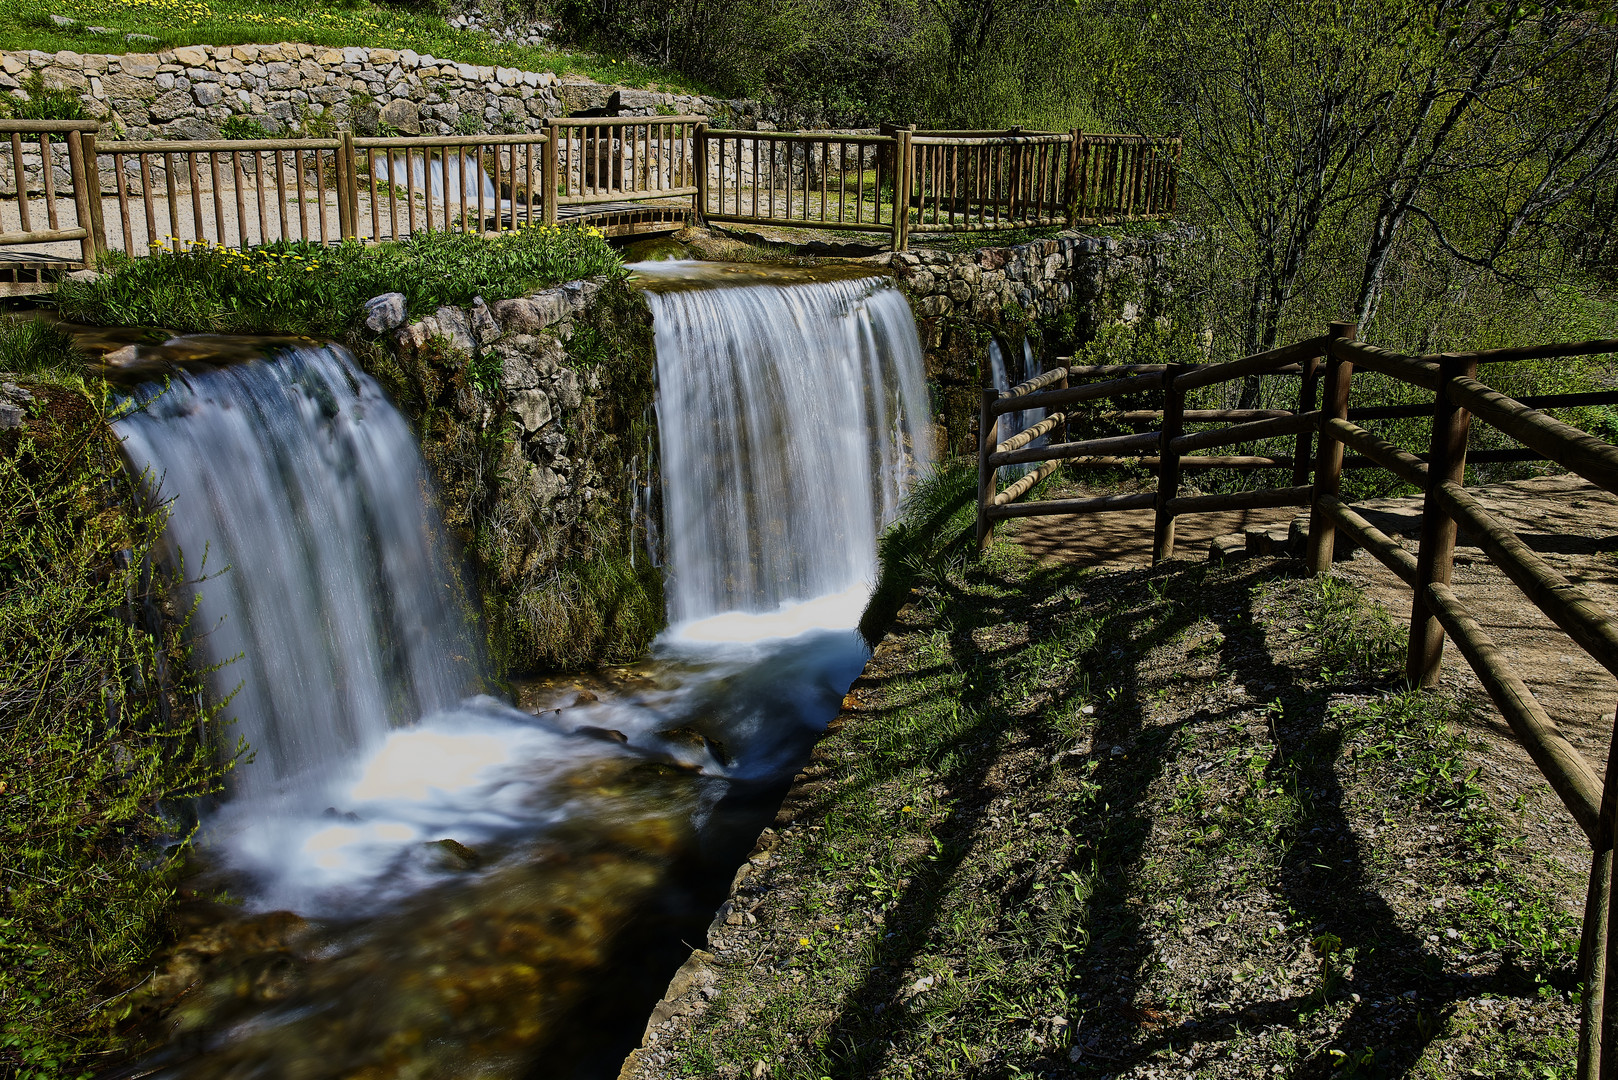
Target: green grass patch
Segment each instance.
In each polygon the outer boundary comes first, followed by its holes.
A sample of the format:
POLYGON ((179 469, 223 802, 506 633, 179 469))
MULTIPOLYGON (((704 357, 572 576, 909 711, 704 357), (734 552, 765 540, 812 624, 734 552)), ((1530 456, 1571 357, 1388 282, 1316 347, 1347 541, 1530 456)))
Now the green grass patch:
POLYGON ((329 247, 307 242, 279 242, 243 250, 204 244, 138 259, 114 257, 109 272, 93 282, 64 282, 55 296, 59 311, 71 321, 105 325, 163 326, 176 331, 257 334, 307 334, 343 338, 363 320, 363 303, 381 293, 402 292, 411 315, 418 317, 446 304, 464 305, 477 295, 493 303, 580 278, 623 274, 622 262, 599 231, 587 226, 534 225, 486 239, 459 232, 420 234, 400 242, 369 246, 353 241, 329 247))
POLYGON ((531 71, 584 76, 599 82, 700 93, 700 86, 674 72, 624 57, 502 43, 483 33, 451 29, 437 5, 380 5, 358 0, 332 5, 306 0, 21 0, 0 10, 0 38, 10 50, 74 51, 82 53, 152 52, 184 45, 217 45, 292 42, 335 47, 354 46, 412 50, 420 54, 472 64, 506 66, 531 71), (74 27, 59 27, 50 20, 52 13, 78 20, 74 27), (125 41, 126 33, 146 35, 150 40, 125 41), (112 34, 89 33, 87 26, 104 27, 112 34))
POLYGON ((143 979, 138 967, 159 943, 191 831, 190 800, 217 790, 229 766, 218 759, 220 708, 200 706, 203 674, 191 671, 184 632, 187 613, 163 610, 163 579, 151 566, 167 510, 145 506, 124 468, 107 423, 108 396, 65 378, 59 340, 26 324, 0 330, 0 368, 50 372, 54 380, 18 379, 29 395, 24 427, 0 432, 0 644, 7 660, 0 667, 0 849, 5 852, 0 894, 0 1074, 22 1078, 88 1076, 112 1046, 123 994, 143 979))
MULTIPOLYGON (((1105 1077, 1148 1070, 1173 1075, 1457 1075, 1517 1056, 1525 1076, 1571 1077, 1571 1062, 1557 1056, 1574 1020, 1576 926, 1567 898, 1583 891, 1515 837, 1478 783, 1458 704, 1440 695, 1404 693, 1387 680, 1403 650, 1399 633, 1344 582, 1292 581, 1279 564, 1257 562, 1230 569, 1183 563, 1112 573, 1034 562, 1003 540, 983 558, 916 560, 913 597, 783 810, 768 869, 749 878, 731 904, 758 921, 723 925, 710 941, 720 992, 688 1034, 658 1043, 676 1073, 727 1077, 1008 1076, 1105 1077), (1504 1001, 1522 1023, 1501 1038, 1471 1039, 1461 1017, 1504 1001)), ((903 524, 956 514, 949 498, 922 497, 903 524)))

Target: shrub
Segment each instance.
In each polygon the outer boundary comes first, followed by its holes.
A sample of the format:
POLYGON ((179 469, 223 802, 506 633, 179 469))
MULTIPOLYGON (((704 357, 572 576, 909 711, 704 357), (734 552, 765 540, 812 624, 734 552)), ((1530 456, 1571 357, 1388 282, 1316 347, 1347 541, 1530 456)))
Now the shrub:
POLYGON ((257 118, 241 115, 232 115, 221 124, 220 131, 221 138, 235 140, 254 140, 270 138, 271 134, 257 118))
POLYGON ((516 297, 570 280, 622 272, 622 262, 595 228, 535 225, 488 240, 466 233, 420 234, 402 242, 368 246, 354 241, 329 247, 307 242, 280 242, 244 250, 193 242, 187 250, 157 254, 137 260, 113 259, 113 271, 92 282, 64 282, 56 295, 59 309, 70 320, 105 325, 161 325, 178 331, 325 335, 339 338, 357 334, 366 300, 386 292, 402 292, 412 315, 427 313, 444 304, 465 304, 478 295, 490 301, 516 297))
MULTIPOLYGON (((0 648, 0 840, 7 871, 0 909, 0 1075, 24 1078, 84 1075, 112 1045, 120 993, 141 981, 137 967, 160 942, 192 824, 183 810, 189 800, 217 790, 232 758, 217 759, 218 707, 198 708, 203 677, 189 666, 183 615, 164 614, 149 562, 164 524, 166 509, 144 504, 123 466, 105 415, 105 395, 84 388, 35 383, 24 428, 0 432, 0 648)), ((26 335, 12 331, 0 336, 10 350, 26 335)))
POLYGON ((29 97, 26 101, 7 95, 0 95, 0 117, 41 120, 82 120, 87 118, 83 103, 79 96, 71 90, 47 87, 41 75, 37 73, 23 80, 22 87, 29 97))

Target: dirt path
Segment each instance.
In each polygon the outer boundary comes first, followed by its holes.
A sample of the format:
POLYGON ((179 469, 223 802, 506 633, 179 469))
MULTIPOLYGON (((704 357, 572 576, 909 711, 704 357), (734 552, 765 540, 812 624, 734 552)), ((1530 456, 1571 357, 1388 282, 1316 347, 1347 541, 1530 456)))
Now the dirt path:
MULTIPOLYGON (((1463 532, 1453 577, 1454 591, 1492 637, 1574 747, 1603 775, 1618 702, 1618 682, 1530 603, 1463 532)), ((1618 607, 1618 498, 1574 476, 1554 476, 1480 487, 1472 493, 1541 557, 1607 607, 1618 607)), ((1459 651, 1450 642, 1445 649, 1443 683, 1475 706, 1482 780, 1495 797, 1495 805, 1522 818, 1525 831, 1539 830, 1568 869, 1584 873, 1588 865, 1587 842, 1509 731, 1459 651)), ((1032 518, 1014 524, 1006 533, 1039 558, 1112 568, 1149 565, 1153 513, 1134 511, 1081 518, 1032 518)), ((1215 538, 1256 525, 1284 526, 1298 515, 1293 509, 1185 517, 1179 521, 1176 558, 1205 559, 1215 538)), ((1339 573, 1361 587, 1401 625, 1409 623, 1411 590, 1364 550, 1338 563, 1339 573)), ((1371 522, 1414 553, 1421 520, 1421 501, 1415 497, 1376 500, 1363 504, 1362 511, 1371 522)))

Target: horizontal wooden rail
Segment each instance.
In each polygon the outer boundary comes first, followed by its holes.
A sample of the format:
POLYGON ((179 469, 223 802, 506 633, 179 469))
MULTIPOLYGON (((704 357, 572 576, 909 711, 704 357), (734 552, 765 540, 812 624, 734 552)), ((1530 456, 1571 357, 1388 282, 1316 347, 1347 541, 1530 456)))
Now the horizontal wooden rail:
POLYGON ((1230 362, 1204 366, 1174 378, 1174 389, 1184 391, 1230 380, 1252 374, 1262 374, 1293 362, 1318 356, 1323 350, 1326 338, 1310 339, 1230 362))
POLYGON ((992 505, 1000 506, 1013 502, 1029 491, 1038 483, 1053 473, 1058 466, 1058 462, 1046 462, 1017 480, 995 496, 992 505))
MULTIPOLYGON (((180 154, 226 152, 250 152, 340 150, 343 145, 342 139, 326 139, 172 140, 123 140, 98 143, 98 152, 104 154, 152 154, 173 153, 180 154)), ((452 145, 463 145, 467 142, 465 138, 453 141, 452 145)))
POLYGON ((1065 367, 1056 367, 1027 380, 1001 393, 1001 398, 1008 398, 1021 396, 1038 390, 1069 377, 1071 373, 1065 367))
POLYGON ((1400 545, 1351 508, 1339 501, 1335 496, 1321 494, 1315 502, 1354 540, 1369 551, 1408 585, 1413 585, 1417 575, 1416 559, 1400 545))
POLYGON ((1328 349, 1335 358, 1348 361, 1359 367, 1380 372, 1431 391, 1437 391, 1441 378, 1438 364, 1413 358, 1361 343, 1333 338, 1328 343, 1328 349))
POLYGON ((1310 412, 1242 423, 1216 430, 1183 435, 1172 440, 1172 449, 1180 453, 1287 435, 1293 435, 1315 428, 1319 420, 1319 413, 1310 412))
POLYGON ((95 120, 57 120, 11 119, 0 119, 0 134, 17 133, 33 134, 48 133, 84 132, 98 132, 101 124, 95 120))
POLYGON ((1060 459, 1101 454, 1122 454, 1153 449, 1158 445, 1159 434, 1154 432, 1137 435, 1114 436, 992 453, 988 459, 989 466, 994 467, 1051 459, 1060 459))
POLYGON ((86 239, 90 234, 86 228, 76 227, 66 229, 21 231, 0 233, 0 245, 6 245, 78 240, 86 239))
POLYGON ((1462 377, 1452 380, 1448 388, 1452 397, 1465 408, 1544 456, 1609 491, 1618 492, 1618 448, 1534 409, 1527 407, 1471 378, 1462 377))
POLYGON ((547 124, 565 128, 604 128, 644 126, 648 124, 658 125, 669 124, 688 124, 693 125, 706 122, 709 117, 689 114, 667 116, 661 115, 630 117, 559 117, 548 120, 547 124))
MULTIPOLYGON (((1538 395, 1526 395, 1514 398, 1519 404, 1535 409, 1564 408, 1599 405, 1618 404, 1618 391, 1591 391, 1538 395)), ((1431 404, 1357 407, 1349 409, 1348 418, 1353 421, 1422 417, 1430 417, 1432 411, 1431 404)))
POLYGON ((1380 466, 1387 469, 1413 485, 1424 486, 1427 480, 1428 466, 1419 457, 1402 450, 1376 435, 1347 421, 1335 418, 1326 418, 1322 425, 1323 431, 1339 441, 1354 448, 1380 466))
POLYGON ((1001 415, 1008 412, 1065 406, 1088 400, 1162 389, 1162 377, 1154 375, 1128 377, 1056 390, 1046 390, 1013 398, 1001 398, 992 406, 992 415, 1001 415))
POLYGON ((1539 556, 1457 483, 1443 480, 1435 488, 1443 507, 1522 591, 1529 600, 1604 667, 1618 676, 1618 620, 1613 619, 1605 608, 1539 556))
POLYGON ((1005 453, 1021 449, 1034 440, 1052 431, 1066 419, 1063 413, 1054 413, 1005 441, 996 445, 995 454, 1005 453))
MULTIPOLYGON (((1182 423, 1234 423, 1290 417, 1298 414, 1290 410, 1238 409, 1188 409, 1181 412, 1182 423)), ((1101 414, 1101 419, 1122 423, 1156 422, 1164 416, 1164 409, 1131 410, 1101 414)))
POLYGON ((1302 507, 1309 505, 1312 488, 1307 485, 1293 487, 1255 490, 1231 493, 1175 497, 1167 501, 1166 508, 1173 515, 1198 512, 1205 513, 1239 510, 1295 506, 1302 507))
POLYGON ((1105 496, 1083 499, 1049 500, 1036 502, 989 506, 987 512, 991 518, 1000 519, 1005 518, 1115 512, 1151 508, 1155 502, 1155 493, 1105 496))
POLYGON ((1103 365, 1069 365, 1066 369, 1070 377, 1122 376, 1164 372, 1168 365, 1162 364, 1107 364, 1103 365))
POLYGON ((1509 665, 1494 642, 1446 584, 1434 582, 1427 587, 1428 598, 1438 618, 1462 652, 1517 737, 1587 836, 1594 839, 1598 826, 1601 785, 1585 758, 1565 740, 1554 722, 1509 665))
POLYGON ((549 141, 549 137, 541 132, 515 135, 479 135, 475 137, 449 135, 419 136, 358 137, 352 141, 357 149, 383 149, 452 147, 465 145, 504 146, 540 145, 549 141))

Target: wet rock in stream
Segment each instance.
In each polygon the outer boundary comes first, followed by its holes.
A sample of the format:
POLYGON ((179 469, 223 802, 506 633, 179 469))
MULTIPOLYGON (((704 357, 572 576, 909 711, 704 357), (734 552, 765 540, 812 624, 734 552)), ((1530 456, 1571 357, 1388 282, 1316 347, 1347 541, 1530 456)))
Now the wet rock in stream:
POLYGON ((154 1050, 136 1071, 140 1075, 222 1078, 258 1076, 518 1077, 527 1075, 537 1055, 577 1037, 569 1018, 602 982, 619 933, 630 918, 653 907, 678 863, 695 849, 694 821, 708 782, 660 763, 627 756, 602 759, 568 773, 551 791, 568 816, 543 836, 497 859, 447 839, 434 843, 443 861, 460 863, 457 874, 362 926, 314 923, 288 912, 248 915, 222 905, 194 904, 187 915, 194 928, 166 953, 153 977, 130 995, 129 1029, 154 1050))

